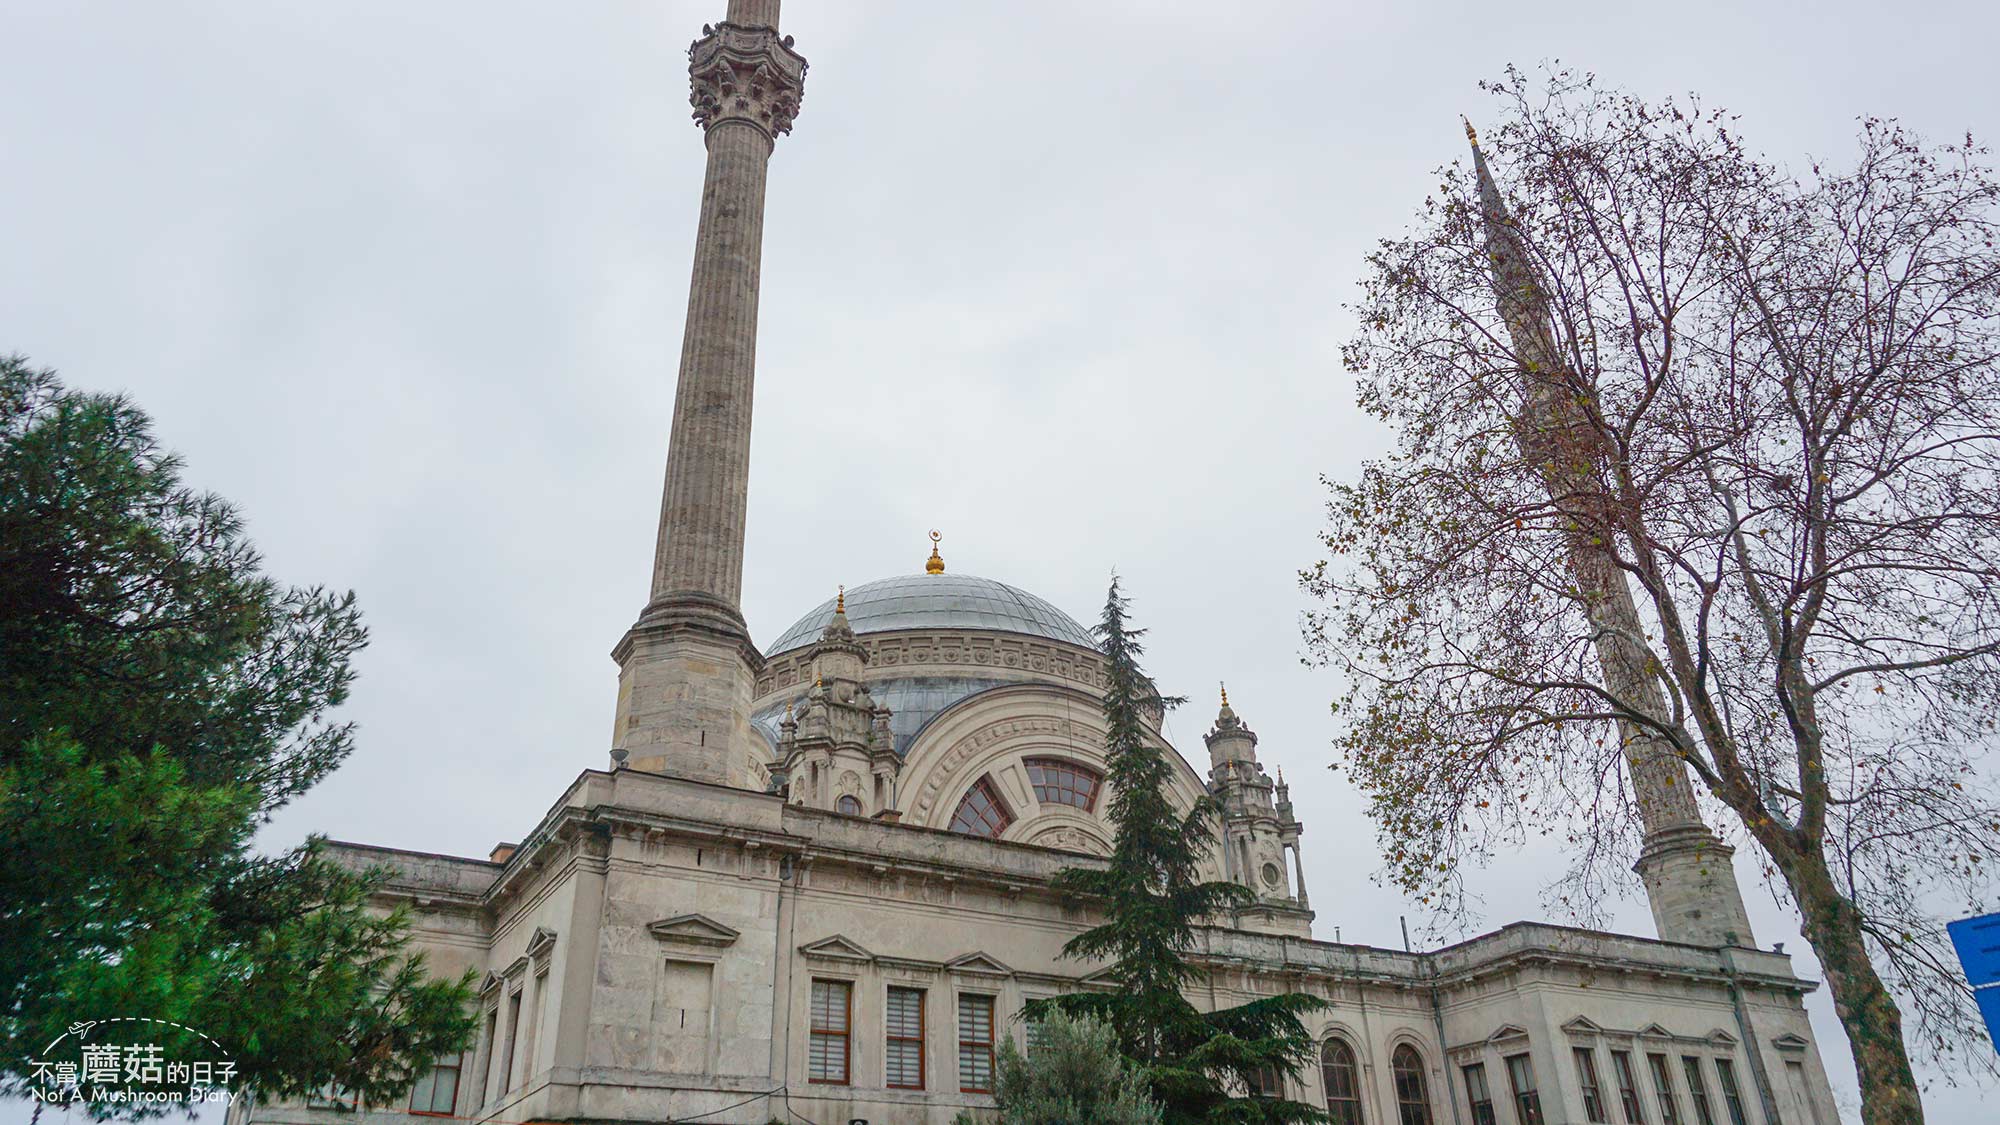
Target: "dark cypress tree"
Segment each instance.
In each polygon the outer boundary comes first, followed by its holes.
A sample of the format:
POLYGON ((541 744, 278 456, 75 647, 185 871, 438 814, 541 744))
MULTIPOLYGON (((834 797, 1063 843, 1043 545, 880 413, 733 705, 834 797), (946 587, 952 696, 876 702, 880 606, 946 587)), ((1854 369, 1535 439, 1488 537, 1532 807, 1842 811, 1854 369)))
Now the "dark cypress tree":
MULTIPOLYGON (((0 1094, 18 1094, 34 1080, 28 1060, 63 1061, 80 1040, 44 1054, 74 1021, 154 1020, 145 1034, 167 1057, 219 1059, 192 1032, 210 1036, 237 1068, 233 1084, 280 1096, 331 1085, 393 1106, 442 1052, 461 1048, 472 1030, 470 980, 434 980, 406 950, 407 920, 368 907, 369 880, 333 864, 312 842, 277 857, 252 852, 253 835, 275 810, 308 789, 349 754, 352 730, 327 714, 347 696, 351 657, 366 641, 351 595, 272 582, 227 503, 182 484, 178 460, 155 443, 148 418, 124 398, 65 390, 52 374, 0 355, 0 1094)), ((138 1113, 135 1104, 94 1106, 93 1113, 138 1113)))
POLYGON ((1114 849, 1108 866, 1072 869, 1059 876, 1058 889, 1094 901, 1106 921, 1066 943, 1066 958, 1110 961, 1108 991, 1069 994, 1039 1004, 1094 1018, 1116 1030, 1122 1052, 1140 1069, 1167 1125, 1222 1122, 1277 1123, 1326 1121, 1321 1110, 1280 1097, 1248 1096, 1263 1074, 1281 1073, 1293 1079, 1310 1058, 1313 1044, 1301 1016, 1322 1006, 1318 998, 1297 993, 1265 998, 1219 1011, 1199 1011, 1184 994, 1203 974, 1188 958, 1198 927, 1251 900, 1251 891, 1235 883, 1200 880, 1198 863, 1215 844, 1216 806, 1206 794, 1183 816, 1167 797, 1173 769, 1166 746, 1148 734, 1143 711, 1182 702, 1161 696, 1139 665, 1144 631, 1128 625, 1128 603, 1114 576, 1096 635, 1106 658, 1105 706, 1114 849))

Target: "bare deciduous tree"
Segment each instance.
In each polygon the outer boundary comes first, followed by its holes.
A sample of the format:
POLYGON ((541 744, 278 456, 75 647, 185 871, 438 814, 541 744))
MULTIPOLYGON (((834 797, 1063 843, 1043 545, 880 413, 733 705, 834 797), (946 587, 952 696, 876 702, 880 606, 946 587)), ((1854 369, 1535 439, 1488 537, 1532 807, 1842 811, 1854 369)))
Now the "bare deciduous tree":
POLYGON ((1853 167, 1792 176, 1747 151, 1727 115, 1690 102, 1650 104, 1563 73, 1538 86, 1515 73, 1490 88, 1504 108, 1487 146, 1509 171, 1510 194, 1455 164, 1412 232, 1372 254, 1357 336, 1345 350, 1364 408, 1392 426, 1396 447, 1352 482, 1332 482, 1325 558, 1302 577, 1325 607, 1308 618, 1309 648, 1348 674, 1340 755, 1370 799, 1395 882, 1454 913, 1465 903, 1457 867, 1538 832, 1561 833, 1576 860, 1555 892, 1588 918, 1634 856, 1642 816, 1626 784, 1642 741, 1680 758, 1710 822, 1751 845, 1775 893, 1798 912, 1850 1041, 1869 1122, 1922 1120, 1909 1048, 1947 1063, 1988 1056, 1940 916, 1990 906, 2000 813, 1980 766, 1993 746, 2000 678, 2000 187, 1974 144, 1927 146, 1889 121, 1864 121, 1853 167), (1613 666, 1636 653, 1636 676, 1613 666))

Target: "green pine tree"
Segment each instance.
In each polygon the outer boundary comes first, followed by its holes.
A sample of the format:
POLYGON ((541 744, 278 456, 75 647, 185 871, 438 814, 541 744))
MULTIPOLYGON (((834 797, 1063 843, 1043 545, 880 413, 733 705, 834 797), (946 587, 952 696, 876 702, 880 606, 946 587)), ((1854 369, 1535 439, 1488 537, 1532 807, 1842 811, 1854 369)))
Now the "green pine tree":
MULTIPOLYGON (((1042 1013, 1038 1021, 1039 1047, 1024 1056, 1009 1037, 1001 1043, 995 1096, 998 1112, 997 1125, 1161 1125, 1161 1109, 1148 1095, 1143 1077, 1121 1055, 1116 1037, 1109 1027, 1087 1017, 1071 1017, 1056 1009, 1042 1013)), ((960 1113, 956 1125, 973 1125, 978 1119, 969 1112, 960 1113)))
MULTIPOLYGON (((21 1094, 32 1075, 26 1066, 74 1021, 142 1018, 179 1023, 215 1039, 237 1065, 237 1083, 279 1096, 336 1084, 364 1098, 393 1104, 440 1053, 461 1048, 471 1035, 471 980, 434 981, 406 950, 407 919, 368 908, 369 881, 333 865, 312 842, 277 857, 252 854, 254 831, 339 764, 351 750, 351 728, 328 717, 349 691, 351 658, 367 637, 350 594, 282 587, 267 577, 232 508, 181 483, 179 460, 156 444, 148 417, 122 397, 74 392, 17 358, 0 357, 0 1094, 21 1094)), ((214 1057, 204 1045, 152 1023, 147 1036, 171 1058, 214 1057)))
POLYGON ((1058 879, 1058 889, 1096 901, 1107 920, 1068 942, 1063 953, 1069 958, 1110 961, 1108 991, 1071 994, 1030 1006, 1030 1019, 1051 1007, 1096 1019, 1115 1029, 1122 1053, 1139 1068, 1168 1125, 1233 1122, 1269 1124, 1326 1121, 1321 1110, 1281 1097, 1252 1097, 1247 1093, 1275 1072, 1294 1079, 1311 1056, 1313 1043, 1301 1016, 1324 1005, 1318 998, 1298 993, 1263 998, 1219 1011, 1201 1012, 1184 995, 1202 974, 1188 959, 1197 927, 1249 902, 1251 891, 1231 882, 1200 880, 1199 863, 1215 844, 1216 805, 1205 795, 1184 815, 1177 813, 1167 795, 1174 767, 1163 744, 1147 735, 1143 711, 1182 702, 1162 697, 1139 665, 1144 632, 1127 624, 1128 603, 1114 576, 1096 635, 1105 656, 1109 810, 1116 838, 1108 867, 1066 870, 1058 879))

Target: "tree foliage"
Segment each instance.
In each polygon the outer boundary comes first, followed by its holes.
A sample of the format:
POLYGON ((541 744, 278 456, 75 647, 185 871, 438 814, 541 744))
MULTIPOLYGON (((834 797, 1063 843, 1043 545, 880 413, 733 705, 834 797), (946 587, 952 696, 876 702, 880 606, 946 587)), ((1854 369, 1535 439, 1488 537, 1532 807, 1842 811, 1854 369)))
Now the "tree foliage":
POLYGON ((1688 101, 1649 104, 1561 73, 1540 87, 1514 73, 1493 86, 1503 120, 1484 145, 1510 174, 1505 235, 1529 257, 1541 322, 1526 350, 1496 303, 1493 247, 1472 171, 1454 165, 1410 232, 1374 252, 1347 355, 1364 409, 1393 428, 1395 448, 1351 482, 1332 482, 1325 557, 1302 580, 1327 605, 1308 622, 1309 647, 1348 674, 1340 755, 1370 799, 1394 881, 1456 915, 1466 904, 1459 868, 1540 833, 1564 839, 1575 861, 1555 891, 1583 917, 1624 881, 1639 833, 1618 727, 1640 727, 1684 762, 1710 821, 1752 845, 1778 896, 1797 908, 1852 1042, 1870 1121, 1921 1118, 1902 1036, 1929 1055, 1989 1057, 1943 933, 1941 916, 1990 908, 2000 817, 1985 764, 2000 690, 2000 272, 1994 175, 1973 143, 1928 146, 1891 122, 1865 120, 1853 165, 1792 175, 1748 152, 1729 115, 1688 101), (1594 621, 1569 553, 1580 535, 1611 559, 1637 605, 1646 682, 1665 695, 1664 714, 1605 685, 1594 621), (1529 441, 1529 385, 1558 388, 1569 433, 1556 444, 1529 441))
POLYGON ((1215 845, 1215 805, 1204 795, 1185 814, 1176 810, 1168 795, 1174 769, 1165 746, 1147 734, 1144 711, 1181 702, 1163 698, 1139 666, 1144 632, 1127 624, 1128 603, 1114 577, 1096 635, 1105 656, 1109 807, 1115 842, 1108 866, 1067 870, 1058 878, 1059 889, 1097 902, 1106 920, 1067 942, 1065 957, 1109 961, 1106 991, 1074 993, 1030 1006, 1030 1019, 1051 1008, 1098 1020, 1115 1030, 1120 1050, 1144 1078, 1168 1125, 1201 1122, 1274 1123, 1324 1120, 1319 1110, 1284 1098, 1244 1096, 1263 1073, 1296 1076, 1314 1046, 1300 1017, 1323 1004, 1305 993, 1264 997, 1233 1008, 1201 1012, 1186 998, 1185 989, 1202 979, 1202 971, 1188 959, 1198 926, 1248 902, 1251 892, 1235 883, 1200 879, 1200 861, 1215 845))
POLYGON ((241 1081, 278 1096, 336 1083, 367 1097, 397 1098, 440 1053, 460 1047, 471 1032, 470 983, 429 980, 419 957, 405 956, 406 919, 366 908, 369 880, 332 864, 313 841, 278 857, 252 854, 253 832, 350 753, 352 728, 328 718, 352 682, 350 659, 366 640, 351 594, 283 587, 267 577, 232 508, 181 483, 178 459, 157 447, 147 416, 121 397, 70 392, 50 373, 0 358, 0 1057, 0 1092, 20 1092, 27 1063, 75 1021, 141 1017, 187 1025, 225 1046, 241 1081))
MULTIPOLYGON (((995 1097, 998 1108, 997 1125, 1161 1125, 1161 1109, 1148 1095, 1141 1075, 1120 1055, 1116 1037, 1109 1027, 1086 1017, 1073 1018, 1056 1009, 1043 1014, 1038 1021, 1039 1049, 1023 1055, 1009 1038, 1001 1043, 995 1097)), ((958 1125, 974 1125, 971 1114, 961 1113, 958 1125)))

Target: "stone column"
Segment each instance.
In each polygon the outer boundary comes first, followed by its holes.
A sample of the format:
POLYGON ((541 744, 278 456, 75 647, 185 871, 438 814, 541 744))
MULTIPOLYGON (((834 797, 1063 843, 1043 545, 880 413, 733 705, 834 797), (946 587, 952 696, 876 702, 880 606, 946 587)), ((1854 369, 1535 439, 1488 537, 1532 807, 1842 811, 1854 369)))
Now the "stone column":
POLYGON ((731 0, 727 21, 710 27, 688 49, 693 118, 705 131, 708 154, 649 602, 612 654, 622 668, 613 745, 629 766, 724 784, 748 785, 757 741, 747 718, 755 675, 762 664, 740 610, 766 168, 777 137, 789 132, 800 105, 806 62, 777 31, 779 0, 731 0))

